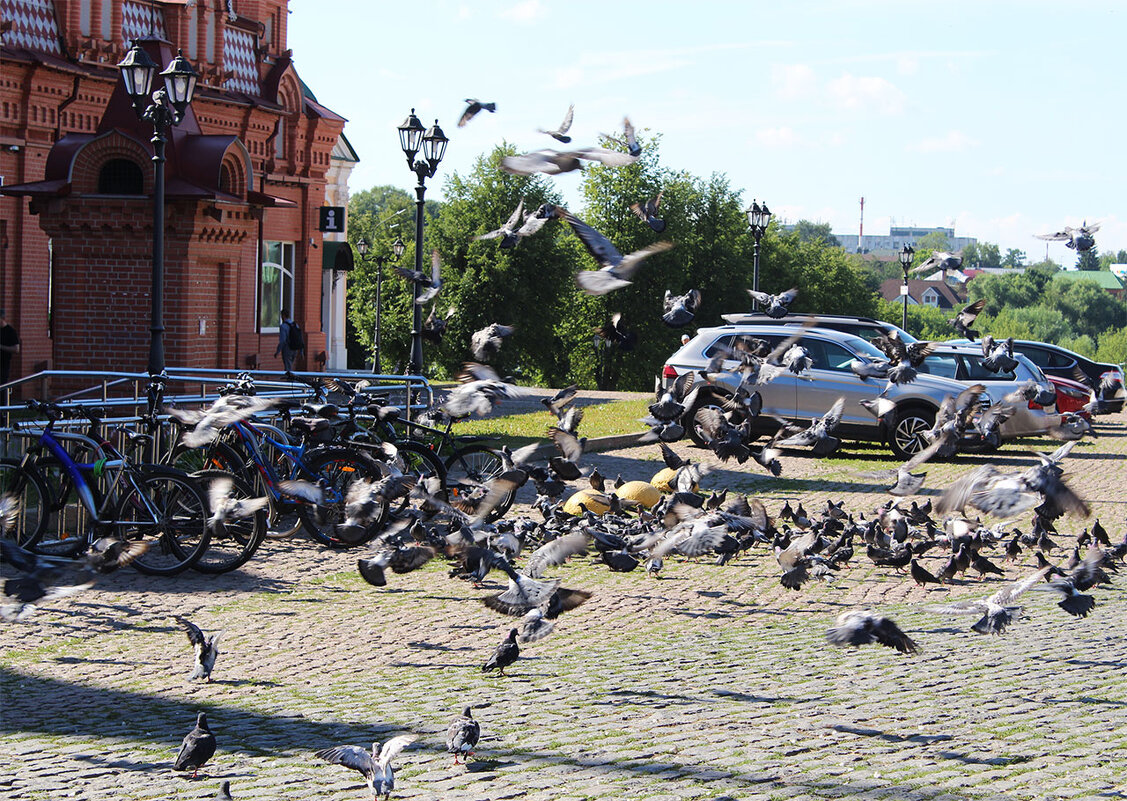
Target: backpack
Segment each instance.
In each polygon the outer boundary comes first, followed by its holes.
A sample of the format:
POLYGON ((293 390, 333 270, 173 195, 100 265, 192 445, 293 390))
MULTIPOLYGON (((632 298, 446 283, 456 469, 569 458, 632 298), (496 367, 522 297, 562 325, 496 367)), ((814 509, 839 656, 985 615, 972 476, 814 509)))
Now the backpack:
POLYGON ((303 350, 304 346, 303 335, 299 325, 295 322, 291 322, 289 325, 286 342, 288 350, 297 351, 303 350))

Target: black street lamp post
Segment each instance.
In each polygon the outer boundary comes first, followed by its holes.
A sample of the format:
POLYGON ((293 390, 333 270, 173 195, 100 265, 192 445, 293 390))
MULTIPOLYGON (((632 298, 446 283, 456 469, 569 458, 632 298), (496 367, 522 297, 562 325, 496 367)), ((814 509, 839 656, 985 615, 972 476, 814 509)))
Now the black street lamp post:
POLYGON ((902 329, 907 331, 907 318, 909 291, 908 290, 908 278, 909 272, 914 256, 914 250, 909 244, 905 244, 900 252, 898 256, 903 272, 903 281, 901 292, 903 299, 903 308, 902 329))
MULTIPOLYGON (((772 215, 766 204, 761 205, 754 199, 752 205, 746 211, 751 233, 754 239, 753 258, 753 290, 759 292, 759 276, 760 242, 768 227, 772 215)), ((753 311, 758 308, 758 302, 753 299, 752 304, 753 311)))
POLYGON ((152 124, 153 161, 154 165, 151 333, 148 372, 152 377, 164 373, 163 320, 165 173, 165 147, 170 129, 181 122, 194 94, 198 73, 180 52, 160 74, 164 81, 164 87, 152 92, 158 66, 136 42, 119 65, 126 91, 139 118, 152 124))
MULTIPOLYGON (((423 242, 425 179, 433 177, 443 157, 448 141, 437 122, 430 128, 425 130, 412 109, 410 115, 398 128, 401 147, 407 159, 410 169, 417 175, 416 197, 415 271, 423 273, 423 242), (423 158, 415 159, 421 148, 423 158)), ((413 313, 411 354, 407 371, 409 375, 422 375, 423 365, 422 340, 422 311, 418 299, 420 292, 420 284, 413 281, 413 313)))
MULTIPOLYGON (((374 375, 379 373, 381 350, 382 283, 383 267, 391 258, 385 254, 381 254, 373 257, 377 265, 376 310, 374 336, 373 366, 372 371, 374 375)), ((370 251, 370 243, 362 236, 357 242, 356 246, 362 260, 365 262, 370 251)), ((398 237, 391 246, 396 260, 400 259, 405 249, 405 243, 398 237)))

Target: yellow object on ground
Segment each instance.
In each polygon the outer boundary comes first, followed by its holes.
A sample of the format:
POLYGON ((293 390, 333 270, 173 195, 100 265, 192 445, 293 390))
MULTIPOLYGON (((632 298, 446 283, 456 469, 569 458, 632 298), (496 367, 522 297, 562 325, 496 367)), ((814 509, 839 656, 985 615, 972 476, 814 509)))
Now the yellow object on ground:
POLYGON ((568 514, 575 516, 580 516, 584 512, 580 507, 581 503, 589 512, 599 515, 609 511, 609 505, 600 500, 601 495, 590 489, 584 489, 573 494, 564 502, 563 511, 568 514))
POLYGON ((622 499, 635 501, 648 508, 655 506, 661 499, 661 494, 654 485, 643 481, 630 481, 615 490, 615 494, 622 499))

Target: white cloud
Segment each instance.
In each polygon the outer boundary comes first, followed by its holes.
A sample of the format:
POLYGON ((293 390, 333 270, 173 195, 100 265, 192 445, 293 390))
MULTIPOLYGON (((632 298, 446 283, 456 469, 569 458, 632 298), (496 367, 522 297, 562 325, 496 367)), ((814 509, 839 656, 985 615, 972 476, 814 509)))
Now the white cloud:
POLYGON ((896 67, 898 74, 906 76, 915 75, 919 69, 919 60, 914 55, 908 54, 896 55, 896 67))
POLYGON ((957 130, 952 130, 939 137, 929 137, 908 146, 907 150, 923 153, 959 153, 978 146, 979 142, 961 131, 957 130))
POLYGON ((827 87, 831 101, 839 108, 862 111, 874 111, 888 115, 897 115, 903 112, 906 100, 904 93, 894 85, 885 79, 877 76, 857 76, 847 73, 829 82, 827 87))
POLYGON ((467 5, 460 5, 457 10, 457 18, 462 21, 470 19, 473 13, 471 8, 467 5))
POLYGON ((755 140, 758 145, 769 148, 787 148, 792 147, 799 143, 799 137, 791 127, 787 126, 776 127, 757 130, 755 134, 755 140))
POLYGON ((783 98, 794 100, 809 96, 816 88, 816 78, 813 69, 807 64, 777 64, 771 66, 771 80, 777 95, 783 98))
POLYGON ((556 87, 562 89, 570 89, 580 85, 589 86, 676 70, 693 65, 695 56, 725 51, 746 49, 753 46, 749 43, 734 43, 659 50, 611 51, 589 51, 581 53, 577 63, 556 69, 556 87))
POLYGON ((547 12, 546 6, 539 0, 525 0, 498 13, 504 19, 521 24, 530 24, 545 16, 547 12))

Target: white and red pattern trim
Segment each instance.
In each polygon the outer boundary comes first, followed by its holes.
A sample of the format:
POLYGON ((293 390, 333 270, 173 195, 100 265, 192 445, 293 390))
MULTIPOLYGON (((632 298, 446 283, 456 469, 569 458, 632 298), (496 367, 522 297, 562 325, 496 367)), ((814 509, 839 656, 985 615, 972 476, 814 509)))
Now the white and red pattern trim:
POLYGON ((145 3, 128 0, 122 3, 122 39, 128 47, 134 40, 153 35, 166 39, 163 10, 145 3))
POLYGON ((254 50, 255 41, 253 35, 247 32, 228 27, 224 32, 223 62, 225 70, 230 70, 232 75, 223 85, 227 89, 258 97, 261 93, 256 56, 254 50))
POLYGON ((62 52, 59 39, 59 32, 51 0, 0 0, 0 18, 12 21, 12 28, 3 35, 3 43, 10 47, 17 47, 29 50, 58 54, 62 52))

